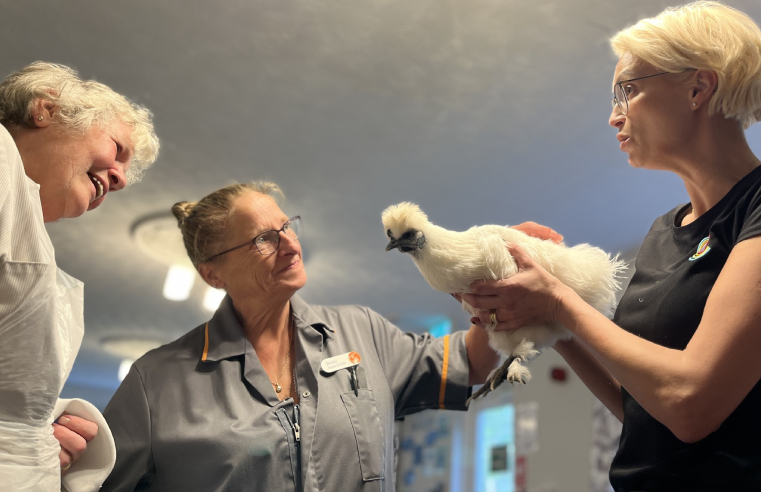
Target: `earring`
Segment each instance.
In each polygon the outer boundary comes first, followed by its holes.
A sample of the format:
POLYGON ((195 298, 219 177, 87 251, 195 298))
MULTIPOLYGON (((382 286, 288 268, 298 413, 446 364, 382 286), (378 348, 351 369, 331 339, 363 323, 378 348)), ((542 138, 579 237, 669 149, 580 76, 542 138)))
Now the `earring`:
POLYGON ((693 102, 693 106, 696 106, 698 104, 695 102, 693 102))
POLYGON ((40 121, 42 121, 44 118, 41 116, 40 115, 37 119, 40 121))

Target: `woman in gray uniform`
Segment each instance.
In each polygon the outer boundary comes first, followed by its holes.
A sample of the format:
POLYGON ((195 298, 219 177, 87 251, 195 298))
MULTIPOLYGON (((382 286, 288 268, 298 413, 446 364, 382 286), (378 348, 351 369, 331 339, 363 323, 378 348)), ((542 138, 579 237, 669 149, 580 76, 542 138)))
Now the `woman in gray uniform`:
POLYGON ((610 122, 632 166, 675 172, 684 182, 691 203, 678 206, 655 221, 638 254, 635 273, 611 323, 519 250, 512 249, 522 271, 512 279, 475 286, 478 295, 462 295, 468 302, 482 309, 479 323, 487 322, 493 309, 503 330, 556 320, 573 332, 575 338, 556 347, 591 389, 623 423, 623 432, 610 474, 615 491, 761 491, 761 324, 761 166, 745 140, 744 129, 761 118, 761 31, 745 14, 714 2, 700 2, 664 12, 618 33, 611 42, 619 59, 613 80, 614 100, 610 122))
POLYGON ((483 382, 499 358, 488 346, 486 332, 477 327, 442 338, 404 333, 378 314, 362 306, 312 306, 295 294, 305 285, 306 278, 297 231, 300 218, 285 216, 274 199, 281 191, 271 182, 224 187, 195 203, 181 202, 174 206, 189 257, 207 283, 228 293, 211 320, 174 342, 150 352, 136 362, 104 412, 117 444, 117 463, 102 491, 303 491, 393 491, 394 485, 393 424, 396 418, 429 408, 464 409, 470 385, 483 382))

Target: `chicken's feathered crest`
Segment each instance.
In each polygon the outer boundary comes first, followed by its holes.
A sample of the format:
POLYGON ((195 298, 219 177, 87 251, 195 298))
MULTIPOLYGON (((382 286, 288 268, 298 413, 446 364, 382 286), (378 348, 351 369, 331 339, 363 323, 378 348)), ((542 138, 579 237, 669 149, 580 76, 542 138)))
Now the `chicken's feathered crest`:
POLYGON ((405 232, 411 229, 420 230, 424 230, 430 223, 426 214, 420 209, 418 205, 408 202, 403 202, 389 207, 382 213, 382 221, 386 229, 387 235, 397 238, 401 237, 405 232))

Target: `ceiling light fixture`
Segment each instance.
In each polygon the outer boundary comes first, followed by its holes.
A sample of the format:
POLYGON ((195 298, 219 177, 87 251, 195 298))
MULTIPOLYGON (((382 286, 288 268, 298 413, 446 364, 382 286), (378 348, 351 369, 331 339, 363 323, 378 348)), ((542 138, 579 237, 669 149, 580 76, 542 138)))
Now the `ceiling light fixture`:
POLYGON ((168 212, 161 212, 144 216, 133 224, 131 231, 134 240, 139 249, 155 260, 167 266, 176 265, 185 265, 192 269, 193 267, 187 256, 181 233, 178 227, 176 218, 168 212))

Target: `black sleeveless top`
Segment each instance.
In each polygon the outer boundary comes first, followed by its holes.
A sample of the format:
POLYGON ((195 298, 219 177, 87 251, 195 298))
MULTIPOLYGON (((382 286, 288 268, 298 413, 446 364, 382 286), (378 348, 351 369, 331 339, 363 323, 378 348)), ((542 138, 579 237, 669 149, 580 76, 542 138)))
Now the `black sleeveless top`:
MULTIPOLYGON (((738 182, 721 201, 695 221, 683 227, 675 227, 690 206, 682 205, 657 219, 645 239, 635 263, 636 271, 616 311, 614 322, 627 331, 662 346, 681 350, 685 348, 699 325, 707 298, 732 249, 738 242, 761 234, 761 165, 738 182)), ((647 413, 623 387, 624 424, 618 450, 611 467, 610 478, 615 491, 719 491, 724 492, 761 491, 761 383, 758 383, 716 431, 700 441, 689 444, 681 441, 667 428, 647 413)))

